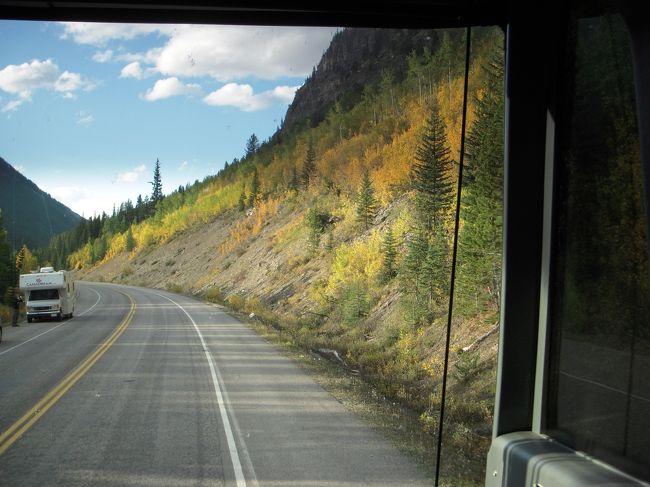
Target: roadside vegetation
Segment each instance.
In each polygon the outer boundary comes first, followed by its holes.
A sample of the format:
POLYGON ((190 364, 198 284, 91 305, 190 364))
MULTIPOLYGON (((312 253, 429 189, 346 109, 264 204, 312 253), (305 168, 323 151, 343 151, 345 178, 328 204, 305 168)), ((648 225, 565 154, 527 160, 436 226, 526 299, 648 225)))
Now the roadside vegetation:
MULTIPOLYGON (((446 323, 448 310, 461 125, 464 39, 460 32, 448 31, 433 51, 411 52, 406 73, 384 72, 379 82, 365 86, 355 102, 336 102, 322 122, 283 129, 261 144, 253 134, 241 159, 235 159, 215 175, 182 187, 163 197, 161 187, 164 168, 157 162, 152 195, 125 202, 110 215, 100 215, 81 222, 75 229, 54 238, 48 247, 38 252, 39 261, 75 269, 86 278, 154 286, 197 295, 244 313, 296 347, 334 360, 350 375, 366 382, 381 398, 407 408, 417 420, 418 433, 432 449, 438 429, 446 323)), ((475 33, 470 72, 467 153, 461 200, 461 216, 449 390, 443 448, 443 476, 448 485, 481 485, 491 427, 494 392, 501 267, 503 98, 502 35, 498 29, 483 29, 475 33)))

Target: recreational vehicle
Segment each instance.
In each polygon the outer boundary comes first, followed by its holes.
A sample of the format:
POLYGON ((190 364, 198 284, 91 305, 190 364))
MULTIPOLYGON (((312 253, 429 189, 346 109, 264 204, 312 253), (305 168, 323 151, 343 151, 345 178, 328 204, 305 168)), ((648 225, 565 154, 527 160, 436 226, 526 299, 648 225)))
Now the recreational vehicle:
POLYGON ((47 318, 60 320, 64 317, 73 317, 75 302, 75 286, 71 275, 66 271, 56 271, 51 267, 42 267, 39 272, 20 275, 19 287, 25 295, 27 321, 31 323, 34 318, 47 318))

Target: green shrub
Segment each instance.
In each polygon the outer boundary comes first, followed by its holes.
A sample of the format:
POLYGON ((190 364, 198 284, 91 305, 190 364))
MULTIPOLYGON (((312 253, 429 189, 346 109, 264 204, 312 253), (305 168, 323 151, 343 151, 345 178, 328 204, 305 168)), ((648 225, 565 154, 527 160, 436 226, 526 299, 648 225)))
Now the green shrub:
POLYGON ((223 303, 224 301, 224 297, 219 287, 213 286, 206 291, 205 295, 205 299, 211 302, 218 303, 223 303))
POLYGON ((480 367, 480 356, 478 351, 463 351, 462 349, 457 351, 458 358, 454 366, 453 376, 460 382, 467 382, 476 375, 480 367))
POLYGON ((181 294, 185 291, 184 290, 182 286, 176 283, 167 283, 166 286, 166 290, 173 293, 181 294))

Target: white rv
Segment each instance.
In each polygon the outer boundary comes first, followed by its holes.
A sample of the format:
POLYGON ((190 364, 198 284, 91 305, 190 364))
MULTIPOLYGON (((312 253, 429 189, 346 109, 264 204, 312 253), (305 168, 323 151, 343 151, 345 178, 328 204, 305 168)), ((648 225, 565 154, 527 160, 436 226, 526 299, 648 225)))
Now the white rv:
POLYGON ((36 318, 53 318, 60 321, 64 317, 73 317, 76 298, 74 282, 70 273, 66 271, 56 271, 51 267, 42 267, 39 272, 20 275, 19 288, 25 295, 27 321, 30 322, 36 318))

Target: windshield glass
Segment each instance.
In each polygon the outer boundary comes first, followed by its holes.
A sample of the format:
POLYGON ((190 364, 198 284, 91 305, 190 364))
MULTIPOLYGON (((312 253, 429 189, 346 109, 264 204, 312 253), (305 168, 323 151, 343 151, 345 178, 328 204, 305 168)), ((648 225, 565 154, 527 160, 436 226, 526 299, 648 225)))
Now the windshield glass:
POLYGON ((34 290, 30 291, 29 298, 30 301, 45 300, 54 300, 59 299, 59 294, 57 289, 46 289, 42 290, 34 290))
MULTIPOLYGON (((0 369, 22 370, 24 375, 0 381, 0 430, 3 480, 13 484, 176 485, 211 483, 230 485, 430 486, 438 437, 443 438, 443 476, 450 485, 481 485, 491 432, 500 305, 503 162, 503 34, 500 28, 446 29, 395 29, 2 21, 0 25, 0 199, 9 265, 24 274, 43 266, 69 270, 76 283, 63 303, 56 331, 0 356, 0 369), (440 437, 441 390, 452 285, 455 289, 446 416, 440 437), (21 419, 44 396, 57 402, 28 424, 21 419), (53 363, 44 378, 37 364, 53 363), (472 45, 466 60, 468 31, 472 45)), ((40 336, 46 326, 27 315, 18 331, 40 336)), ((31 300, 57 298, 58 291, 32 291, 31 300)), ((4 296, 15 276, 7 274, 0 292, 4 296)))

